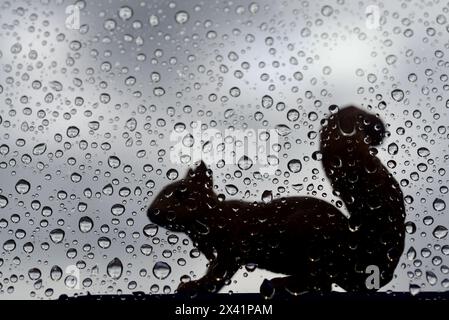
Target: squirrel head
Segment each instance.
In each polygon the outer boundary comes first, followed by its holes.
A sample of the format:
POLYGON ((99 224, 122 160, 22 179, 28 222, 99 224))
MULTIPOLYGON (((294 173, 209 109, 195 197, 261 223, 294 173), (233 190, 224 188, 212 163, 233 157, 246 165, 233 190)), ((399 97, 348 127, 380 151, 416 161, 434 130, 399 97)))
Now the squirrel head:
POLYGON ((152 203, 147 212, 148 218, 153 222, 172 231, 186 231, 191 224, 196 222, 210 210, 214 205, 216 196, 213 190, 213 186, 212 173, 202 161, 195 169, 189 169, 185 177, 180 180, 170 184, 163 189, 152 203))
POLYGON ((369 147, 376 146, 381 144, 386 134, 385 126, 383 122, 377 115, 369 113, 355 106, 350 106, 342 108, 341 109, 334 105, 329 108, 331 113, 330 117, 323 122, 322 141, 322 147, 347 147, 347 142, 351 142, 352 147, 362 150, 368 150, 369 147))

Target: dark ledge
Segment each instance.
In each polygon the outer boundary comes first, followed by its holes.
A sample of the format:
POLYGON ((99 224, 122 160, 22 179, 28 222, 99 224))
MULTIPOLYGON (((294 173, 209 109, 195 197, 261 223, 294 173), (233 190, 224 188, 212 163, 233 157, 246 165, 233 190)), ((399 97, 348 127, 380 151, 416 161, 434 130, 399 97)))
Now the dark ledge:
POLYGON ((391 319, 397 314, 397 319, 404 319, 409 316, 416 318, 417 312, 442 310, 446 317, 449 298, 449 292, 428 292, 412 295, 408 292, 390 293, 308 293, 297 296, 278 296, 271 299, 266 299, 259 294, 208 294, 191 298, 177 294, 161 295, 151 295, 137 292, 129 295, 93 295, 87 294, 74 297, 63 295, 57 300, 13 302, 11 309, 21 313, 29 313, 34 317, 38 313, 44 313, 47 319, 54 317, 60 320, 68 316, 84 320, 93 310, 100 315, 98 319, 120 319, 124 320, 139 319, 183 319, 296 319, 316 319, 316 316, 331 315, 331 319, 364 319, 368 318, 391 319), (206 315, 200 311, 205 309, 209 310, 206 315), (311 313, 315 317, 308 317, 311 313))
POLYGON ((266 299, 259 294, 215 294, 203 295, 192 298, 176 294, 164 295, 149 295, 142 293, 137 293, 130 295, 87 295, 75 297, 61 296, 57 306, 63 309, 84 310, 86 305, 90 306, 116 317, 120 314, 129 317, 130 312, 140 314, 157 315, 156 319, 248 319, 309 319, 306 314, 312 314, 321 319, 330 315, 334 319, 364 319, 368 316, 373 318, 384 319, 386 314, 393 320, 396 315, 403 320, 407 315, 414 316, 418 313, 428 309, 434 312, 440 309, 446 314, 449 300, 449 293, 436 292, 422 293, 412 296, 409 292, 389 293, 337 293, 333 292, 324 294, 308 293, 297 296, 278 296, 271 299, 266 299), (207 307, 209 311, 208 315, 192 315, 187 312, 207 307))
POLYGON ((413 295, 408 292, 396 292, 388 293, 384 292, 362 293, 339 293, 335 292, 327 293, 305 293, 297 296, 287 295, 276 296, 270 299, 265 298, 261 295, 256 293, 222 294, 209 294, 190 297, 178 294, 158 294, 150 295, 139 291, 129 295, 93 295, 89 294, 70 297, 66 295, 61 295, 58 301, 113 301, 136 302, 143 301, 151 303, 193 303, 209 303, 213 304, 232 303, 236 304, 253 303, 269 304, 274 303, 315 303, 338 302, 342 303, 359 301, 360 302, 403 302, 436 301, 449 301, 449 291, 447 292, 423 292, 413 295))

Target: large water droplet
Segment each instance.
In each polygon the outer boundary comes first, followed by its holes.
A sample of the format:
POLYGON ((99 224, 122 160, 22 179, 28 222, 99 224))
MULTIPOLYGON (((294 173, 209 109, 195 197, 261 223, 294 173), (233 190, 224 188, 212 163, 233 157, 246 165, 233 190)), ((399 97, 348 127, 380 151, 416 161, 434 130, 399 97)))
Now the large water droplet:
POLYGON ((426 157, 430 155, 430 151, 426 148, 424 147, 422 147, 418 149, 417 152, 420 157, 426 157))
POLYGON ((266 109, 268 109, 272 107, 274 102, 272 97, 268 95, 264 95, 266 96, 263 96, 262 101, 262 107, 266 109))
POLYGON ((114 156, 110 156, 108 159, 108 165, 112 168, 118 168, 120 166, 121 162, 121 161, 118 157, 114 156))
POLYGON ((123 270, 123 265, 120 259, 116 258, 114 258, 107 266, 107 273, 110 277, 114 279, 118 279, 121 277, 123 270))
POLYGON ((178 174, 179 175, 177 170, 175 169, 169 169, 166 174, 167 178, 170 180, 174 180, 178 178, 178 174))
POLYGON ((111 240, 109 238, 105 237, 100 237, 98 240, 98 244, 101 248, 105 249, 109 248, 111 244, 111 240))
POLYGON ((123 20, 125 21, 130 19, 133 15, 133 9, 127 6, 123 6, 119 9, 118 13, 119 17, 123 20))
POLYGON ((53 281, 57 281, 61 279, 63 274, 63 272, 61 268, 58 266, 56 265, 52 267, 50 273, 50 277, 53 281))
POLYGON ((66 133, 68 138, 74 138, 78 136, 80 131, 78 127, 74 126, 70 126, 70 128, 69 126, 66 133))
POLYGON ((56 243, 60 243, 63 241, 65 234, 65 233, 63 230, 59 229, 55 229, 51 231, 49 235, 50 235, 50 239, 51 239, 53 243, 58 244, 56 243))
POLYGON ((262 200, 264 203, 268 203, 272 201, 273 197, 272 191, 270 190, 265 190, 262 194, 262 200))
POLYGON ((8 200, 5 196, 1 195, 0 196, 0 208, 5 208, 8 204, 8 200))
POLYGON ((444 238, 446 237, 448 233, 448 229, 445 227, 441 225, 439 225, 433 230, 433 234, 435 238, 440 239, 444 238))
POLYGON ((11 240, 8 240, 4 243, 3 248, 4 250, 9 252, 13 251, 16 247, 16 242, 14 240, 10 239, 11 240))
POLYGON ((275 129, 279 136, 286 136, 291 133, 291 128, 286 125, 282 124, 278 124, 280 125, 276 125, 275 129))
POLYGON ((160 261, 159 261, 157 262, 156 262, 153 268, 153 273, 156 278, 161 280, 165 279, 169 276, 171 272, 171 268, 170 265, 164 262, 160 261))
POLYGON ((46 149, 47 149, 47 145, 44 143, 39 143, 41 144, 37 144, 33 149, 33 154, 36 155, 43 155, 41 154, 45 153, 46 149))
POLYGON ((300 160, 298 159, 293 159, 289 161, 287 167, 288 165, 288 169, 293 173, 297 173, 300 172, 302 168, 302 164, 300 160))
POLYGON ((426 271, 426 279, 429 284, 433 286, 437 283, 438 279, 436 275, 432 272, 430 271, 426 271))
POLYGON ((17 193, 21 194, 25 194, 29 192, 30 188, 30 183, 27 181, 23 179, 21 179, 16 183, 15 188, 17 192, 17 193))
POLYGON ((394 101, 398 102, 402 101, 404 97, 404 93, 403 91, 399 89, 396 89, 392 91, 391 95, 394 101))
POLYGON ((245 155, 241 157, 238 162, 238 167, 242 170, 246 170, 250 169, 253 165, 253 160, 245 155))
POLYGON ((436 198, 433 203, 433 208, 437 211, 443 211, 446 207, 445 201, 439 198, 436 198))
POLYGON ((119 204, 114 204, 116 205, 113 205, 111 209, 111 213, 115 216, 118 216, 122 215, 125 211, 125 207, 123 205, 119 204))
POLYGON ((40 279, 41 277, 41 271, 37 268, 32 268, 28 271, 28 275, 30 279, 34 281, 40 279))
POLYGON ((238 189, 235 185, 231 184, 229 184, 225 186, 225 189, 228 194, 232 196, 237 194, 238 193, 238 189))
POLYGON ((93 222, 91 218, 86 216, 80 218, 79 223, 79 230, 84 233, 85 233, 89 232, 92 228, 93 226, 93 222))
POLYGON ((189 14, 185 11, 178 11, 175 15, 175 19, 178 24, 185 24, 189 19, 189 14))
POLYGON ((158 231, 158 225, 154 224, 147 224, 143 229, 143 233, 148 237, 152 237, 156 235, 158 231))

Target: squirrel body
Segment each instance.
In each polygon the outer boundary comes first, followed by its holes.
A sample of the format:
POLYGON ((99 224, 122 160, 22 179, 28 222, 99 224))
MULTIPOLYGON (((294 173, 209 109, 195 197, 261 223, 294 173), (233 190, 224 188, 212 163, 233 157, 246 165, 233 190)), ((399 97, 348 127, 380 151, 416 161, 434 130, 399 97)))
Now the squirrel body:
POLYGON ((350 214, 349 218, 331 204, 323 200, 311 197, 297 197, 279 198, 267 203, 263 202, 223 201, 214 193, 212 174, 203 162, 195 169, 190 169, 185 178, 166 186, 155 199, 148 210, 148 216, 151 221, 172 231, 186 233, 209 261, 207 272, 201 279, 180 284, 178 292, 196 293, 201 292, 217 292, 225 285, 242 265, 255 265, 260 268, 287 275, 263 283, 261 290, 270 294, 285 290, 295 295, 305 291, 330 291, 334 282, 347 291, 364 291, 372 289, 367 287, 366 280, 369 275, 365 272, 369 266, 376 266, 380 272, 378 285, 382 286, 390 282, 404 248, 404 227, 405 211, 402 194, 399 185, 377 157, 375 147, 381 143, 385 134, 384 125, 378 117, 355 107, 347 107, 340 110, 332 105, 330 116, 323 121, 320 148, 324 170, 334 190, 344 201, 350 214))

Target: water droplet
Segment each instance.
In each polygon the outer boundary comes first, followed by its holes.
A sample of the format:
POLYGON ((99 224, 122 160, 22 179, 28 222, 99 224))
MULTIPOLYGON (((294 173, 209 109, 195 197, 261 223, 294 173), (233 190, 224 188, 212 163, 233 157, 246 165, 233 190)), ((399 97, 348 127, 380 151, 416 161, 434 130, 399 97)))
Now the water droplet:
POLYGON ((114 156, 110 156, 108 159, 108 165, 112 168, 118 168, 120 166, 121 162, 121 161, 118 157, 114 156))
POLYGON ((436 275, 432 272, 430 271, 426 271, 426 279, 429 284, 433 286, 437 283, 438 279, 436 275))
POLYGON ((264 97, 263 95, 262 102, 262 107, 266 109, 268 109, 272 107, 273 105, 273 98, 271 96, 267 95, 265 95, 264 97))
POLYGON ((298 120, 300 116, 299 112, 295 109, 290 109, 292 110, 289 110, 287 114, 287 118, 288 120, 293 122, 298 120))
POLYGON ((161 280, 165 279, 169 276, 171 272, 171 268, 170 265, 164 262, 160 261, 159 261, 157 262, 156 262, 153 268, 153 273, 156 278, 161 280))
POLYGON ((111 207, 111 213, 115 216, 121 216, 125 211, 125 207, 121 204, 116 204, 111 207))
POLYGON ((0 208, 5 208, 8 204, 8 200, 5 196, 1 195, 0 196, 0 208))
POLYGON ((185 11, 178 11, 175 15, 175 19, 178 24, 185 24, 189 19, 189 14, 185 11))
POLYGON ((107 19, 106 21, 105 19, 104 25, 103 25, 105 29, 105 30, 109 31, 113 31, 116 27, 116 21, 112 19, 107 19))
POLYGON ((388 153, 391 155, 395 155, 397 154, 399 149, 397 144, 395 143, 390 143, 388 146, 388 153))
POLYGON ((430 155, 430 151, 426 148, 424 147, 422 147, 418 149, 417 152, 420 157, 426 157, 430 155))
POLYGON ((148 256, 153 252, 153 248, 152 246, 147 244, 143 244, 140 249, 143 255, 148 256))
POLYGON ((273 197, 272 191, 270 190, 265 190, 262 194, 262 200, 264 203, 268 203, 272 201, 273 197))
POLYGON ((228 194, 232 196, 237 194, 239 190, 238 189, 235 185, 231 184, 229 184, 225 186, 225 189, 228 194))
POLYGON ((435 238, 440 239, 444 238, 446 237, 448 233, 448 229, 445 227, 441 225, 439 225, 433 230, 433 234, 435 238))
POLYGON ((302 168, 302 164, 300 160, 298 159, 293 159, 289 161, 287 167, 288 165, 288 169, 293 173, 297 173, 300 172, 302 168))
POLYGON ((27 181, 23 179, 21 179, 16 183, 15 188, 17 192, 17 193, 21 194, 25 194, 29 192, 30 188, 30 183, 27 181))
POLYGON ((69 128, 68 126, 67 132, 68 133, 66 133, 69 138, 74 138, 78 136, 80 131, 78 127, 74 126, 70 126, 69 128))
POLYGON ((246 170, 250 169, 253 165, 253 160, 245 155, 241 157, 238 162, 238 167, 242 170, 246 170))
POLYGON ((78 280, 74 275, 69 275, 65 278, 64 283, 69 289, 73 289, 77 286, 78 280))
POLYGON ((422 288, 418 285, 414 284, 410 284, 409 288, 409 292, 414 296, 420 293, 421 289, 422 288))
POLYGON ((193 146, 194 144, 194 138, 192 134, 187 134, 182 140, 182 142, 184 146, 189 148, 193 146))
POLYGON ((331 6, 327 5, 326 5, 321 8, 321 12, 323 16, 327 17, 331 16, 334 11, 334 10, 331 6))
POLYGON ((155 15, 151 15, 149 18, 149 22, 150 26, 154 27, 158 25, 159 23, 159 18, 155 15))
POLYGON ((178 178, 178 174, 179 175, 177 170, 175 169, 169 169, 166 174, 167 178, 170 180, 174 180, 178 178))
POLYGON ((20 53, 22 50, 22 45, 20 43, 16 43, 12 45, 10 49, 11 53, 16 54, 20 53))
POLYGON ((116 280, 120 278, 122 274, 123 270, 123 265, 120 259, 116 258, 115 258, 109 262, 107 266, 107 273, 111 278, 116 280))
POLYGON ((286 135, 290 134, 291 130, 289 126, 282 124, 278 124, 280 125, 276 125, 275 129, 279 136, 288 136, 286 135))
POLYGON ((79 230, 84 233, 86 233, 90 231, 93 227, 93 222, 91 218, 86 216, 82 217, 81 217, 79 221, 79 230))
POLYGON ((50 278, 54 281, 58 281, 62 278, 63 272, 61 268, 58 266, 56 265, 52 267, 50 271, 50 278))
POLYGON ((414 234, 416 231, 416 224, 410 221, 409 221, 405 223, 406 231, 409 234, 414 234))
POLYGON ((55 229, 51 231, 49 235, 52 242, 56 244, 61 243, 64 239, 65 234, 63 230, 59 229, 55 229))
POLYGON ((16 246, 16 242, 14 240, 10 239, 11 240, 8 240, 4 243, 3 248, 6 251, 10 252, 15 250, 16 246))
POLYGON ((408 259, 412 261, 416 258, 416 250, 412 247, 410 247, 406 254, 408 259))
POLYGON ((152 237, 156 235, 158 231, 158 225, 154 224, 147 224, 143 229, 143 233, 148 237, 152 237))
POLYGON ((131 118, 129 119, 128 119, 125 125, 126 128, 132 132, 136 129, 137 125, 137 120, 135 118, 131 118))
POLYGON ((399 89, 396 89, 391 92, 392 99, 396 101, 396 102, 400 102, 402 101, 404 97, 404 93, 403 91, 399 89))
POLYGON ((51 81, 49 84, 52 89, 56 91, 58 91, 58 92, 63 90, 63 85, 58 81, 51 81))
POLYGON ((436 198, 433 202, 433 208, 437 211, 443 211, 446 207, 445 201, 439 198, 436 198))
POLYGON ((0 146, 0 154, 4 156, 8 154, 9 152, 9 146, 5 144, 4 144, 0 146))
POLYGON ((123 20, 125 21, 130 19, 133 15, 133 9, 127 6, 123 6, 119 9, 118 13, 119 17, 123 20))
POLYGON ((30 279, 34 281, 40 279, 41 277, 41 271, 37 268, 32 268, 28 271, 28 275, 30 279))
POLYGON ((232 87, 230 90, 230 94, 232 97, 236 97, 240 96, 240 92, 241 93, 239 88, 237 87, 232 87))
POLYGON ((97 242, 99 246, 100 247, 104 249, 105 249, 109 248, 111 244, 111 240, 109 238, 105 237, 100 237, 97 242))
POLYGON ((41 154, 45 153, 46 149, 47 149, 47 145, 44 143, 39 143, 41 144, 37 144, 33 149, 33 154, 36 155, 43 155, 41 154))

